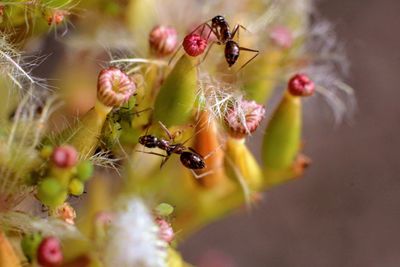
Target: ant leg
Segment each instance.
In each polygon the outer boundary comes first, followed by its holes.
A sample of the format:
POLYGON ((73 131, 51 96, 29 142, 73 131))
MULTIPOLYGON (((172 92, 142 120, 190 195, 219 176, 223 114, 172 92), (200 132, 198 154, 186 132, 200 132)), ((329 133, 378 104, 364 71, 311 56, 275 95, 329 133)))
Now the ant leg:
POLYGON ((171 134, 171 133, 165 125, 160 121, 158 121, 159 124, 163 130, 168 136, 169 140, 172 140, 173 142, 174 138, 173 134, 171 134))
POLYGON ((246 31, 250 31, 249 30, 240 24, 236 24, 232 32, 232 40, 235 36, 237 32, 238 37, 238 41, 239 41, 240 33, 239 29, 240 31, 240 27, 241 28, 246 31))
POLYGON ((256 53, 256 54, 240 67, 238 71, 240 71, 242 69, 254 59, 259 55, 259 50, 251 49, 243 47, 240 47, 238 48, 242 51, 246 51, 256 53))
POLYGON ((213 173, 213 170, 208 171, 199 175, 197 174, 196 173, 194 170, 190 169, 190 170, 195 178, 198 179, 202 178, 203 177, 207 176, 213 173))
POLYGON ((138 152, 148 154, 159 156, 165 158, 169 157, 169 156, 154 152, 150 152, 146 151, 135 150, 135 152, 138 152))
POLYGON ((208 48, 205 54, 198 64, 196 64, 196 67, 203 63, 205 60, 207 56, 214 44, 216 44, 220 45, 222 43, 214 41, 213 41, 209 47, 208 48))

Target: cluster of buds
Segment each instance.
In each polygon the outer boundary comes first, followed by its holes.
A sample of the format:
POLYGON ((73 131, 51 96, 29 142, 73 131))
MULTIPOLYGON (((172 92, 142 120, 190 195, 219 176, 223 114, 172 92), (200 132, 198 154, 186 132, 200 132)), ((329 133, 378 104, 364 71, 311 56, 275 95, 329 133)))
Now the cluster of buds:
MULTIPOLYGON (((84 190, 84 183, 93 175, 93 164, 89 161, 78 161, 78 153, 74 147, 69 145, 63 145, 53 149, 49 157, 51 162, 50 167, 47 173, 48 176, 39 182, 37 196, 42 203, 51 207, 56 207, 64 203, 68 193, 77 196, 81 195, 84 190)), ((41 154, 45 156, 50 152, 48 147, 44 147, 41 154)), ((65 220, 70 222, 74 215, 70 213, 65 220)), ((66 213, 62 216, 65 217, 66 213)))

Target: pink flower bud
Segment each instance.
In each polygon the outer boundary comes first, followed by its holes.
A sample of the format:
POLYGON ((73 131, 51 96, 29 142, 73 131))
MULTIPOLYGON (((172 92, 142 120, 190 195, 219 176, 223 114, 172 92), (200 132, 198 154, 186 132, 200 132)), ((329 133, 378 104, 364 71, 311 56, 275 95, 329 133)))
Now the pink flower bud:
POLYGON ((207 46, 207 40, 202 37, 198 34, 193 33, 186 36, 183 41, 183 47, 187 54, 193 57, 195 57, 203 53, 207 46))
POLYGON ((315 85, 313 81, 306 75, 302 74, 296 74, 289 80, 288 85, 288 92, 294 96, 310 96, 314 93, 315 89, 315 85))
POLYGON ((122 105, 128 101, 130 97, 134 94, 136 90, 136 86, 134 82, 130 79, 128 75, 123 72, 119 69, 114 67, 110 67, 101 71, 98 78, 97 93, 97 97, 100 102, 107 106, 112 107, 118 107, 122 105))
POLYGON ((271 39, 276 45, 285 49, 287 49, 291 47, 293 43, 293 35, 292 33, 287 27, 283 26, 277 26, 273 28, 272 28, 269 36, 270 36, 271 39))
POLYGON ((238 106, 230 108, 227 112, 225 116, 225 121, 228 126, 230 130, 230 135, 235 138, 244 138, 249 135, 250 135, 257 129, 265 115, 265 109, 263 105, 259 105, 254 101, 250 101, 242 100, 238 106))
POLYGON ((163 26, 157 26, 152 29, 152 30, 149 35, 149 41, 150 47, 154 54, 160 57, 168 56, 169 55, 174 52, 177 46, 177 33, 175 29, 171 27, 163 26))
POLYGON ((62 10, 53 10, 47 17, 47 21, 49 26, 53 24, 55 25, 59 25, 60 24, 64 21, 65 17, 65 16, 69 15, 69 12, 62 10))
POLYGON ((63 260, 63 256, 60 243, 58 239, 54 237, 48 237, 43 239, 38 248, 37 253, 37 259, 39 264, 43 267, 54 267, 59 266, 61 265, 63 260))
POLYGON ((54 149, 52 154, 51 159, 54 165, 59 168, 70 168, 76 165, 78 160, 78 153, 74 147, 69 145, 64 145, 58 147, 54 149))
POLYGON ((164 240, 165 242, 170 243, 173 241, 175 235, 172 227, 166 220, 159 218, 157 218, 156 221, 157 225, 158 223, 159 231, 159 235, 160 239, 164 240))

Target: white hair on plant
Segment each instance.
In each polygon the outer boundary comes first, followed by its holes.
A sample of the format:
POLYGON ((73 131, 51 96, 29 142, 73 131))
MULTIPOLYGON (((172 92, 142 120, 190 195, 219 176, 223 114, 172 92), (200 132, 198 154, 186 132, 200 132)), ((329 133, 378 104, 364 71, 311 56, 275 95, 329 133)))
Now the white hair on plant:
POLYGON ((105 266, 132 267, 162 267, 167 266, 167 244, 159 238, 159 230, 153 219, 149 211, 141 200, 137 198, 125 200, 122 208, 115 218, 110 226, 108 233, 108 239, 105 247, 103 259, 105 266))
POLYGON ((236 84, 228 83, 217 79, 206 73, 202 73, 199 77, 198 84, 198 89, 197 96, 199 103, 199 109, 207 110, 210 115, 210 119, 214 119, 219 120, 223 119, 226 113, 229 108, 236 108, 240 118, 245 118, 245 113, 242 108, 240 104, 243 98, 243 95, 239 89, 236 84))
POLYGON ((85 239, 87 238, 74 226, 56 218, 46 218, 46 219, 33 216, 27 214, 22 212, 11 211, 11 212, 0 213, 0 226, 3 230, 26 234, 37 232, 41 232, 45 236, 56 236, 62 238, 85 239))
POLYGON ((318 19, 316 23, 314 23, 306 34, 307 41, 306 49, 310 57, 312 63, 301 71, 308 74, 314 81, 316 85, 316 91, 323 95, 332 109, 335 120, 338 123, 342 121, 344 117, 350 117, 356 104, 353 89, 342 80, 347 74, 349 70, 349 63, 345 51, 344 45, 339 41, 337 36, 331 23, 325 20, 318 19))

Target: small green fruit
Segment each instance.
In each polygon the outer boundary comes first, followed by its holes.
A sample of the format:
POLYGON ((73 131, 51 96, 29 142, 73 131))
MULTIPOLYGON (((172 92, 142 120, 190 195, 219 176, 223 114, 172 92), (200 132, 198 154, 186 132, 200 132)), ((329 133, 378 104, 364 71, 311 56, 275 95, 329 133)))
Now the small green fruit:
POLYGON ((67 196, 67 193, 59 181, 53 178, 46 178, 40 184, 39 183, 37 196, 42 203, 46 205, 51 207, 55 207, 62 204, 65 200, 67 196))
POLYGON ((21 247, 24 254, 30 263, 33 259, 37 258, 36 257, 37 249, 43 238, 40 233, 32 233, 34 234, 30 234, 23 237, 21 241, 21 247))
POLYGON ((82 194, 83 194, 84 190, 84 184, 81 180, 77 179, 72 179, 69 185, 69 192, 73 195, 78 196, 82 194))
POLYGON ((83 182, 84 182, 90 179, 93 174, 94 168, 93 164, 89 161, 88 160, 86 161, 80 162, 77 167, 77 177, 83 182))

